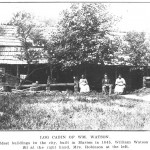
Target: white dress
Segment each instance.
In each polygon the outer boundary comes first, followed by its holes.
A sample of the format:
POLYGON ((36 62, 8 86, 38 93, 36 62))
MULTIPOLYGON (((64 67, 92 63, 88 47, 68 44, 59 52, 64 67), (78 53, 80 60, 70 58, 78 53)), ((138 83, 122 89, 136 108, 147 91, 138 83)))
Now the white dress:
POLYGON ((89 92, 90 90, 87 80, 88 79, 80 79, 79 83, 80 91, 81 92, 89 92))
POLYGON ((124 91, 124 90, 126 83, 124 79, 125 78, 117 78, 115 84, 116 84, 114 92, 117 93, 123 93, 124 91))

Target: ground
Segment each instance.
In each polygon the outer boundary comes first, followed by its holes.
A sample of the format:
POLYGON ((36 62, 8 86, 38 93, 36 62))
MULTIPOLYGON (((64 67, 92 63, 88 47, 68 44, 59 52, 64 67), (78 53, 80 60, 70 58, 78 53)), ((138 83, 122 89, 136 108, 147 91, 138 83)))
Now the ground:
POLYGON ((124 95, 125 98, 129 98, 134 99, 146 101, 150 102, 150 88, 144 88, 137 90, 130 94, 124 95))
MULTIPOLYGON (((3 130, 150 130, 150 105, 149 101, 145 101, 141 99, 129 98, 122 96, 115 96, 117 95, 107 96, 100 94, 102 93, 93 92, 86 94, 75 93, 69 92, 62 92, 55 91, 48 93, 44 92, 40 93, 19 93, 3 95, 0 95, 0 129, 3 130)), ((136 92, 132 94, 137 94, 136 92)))

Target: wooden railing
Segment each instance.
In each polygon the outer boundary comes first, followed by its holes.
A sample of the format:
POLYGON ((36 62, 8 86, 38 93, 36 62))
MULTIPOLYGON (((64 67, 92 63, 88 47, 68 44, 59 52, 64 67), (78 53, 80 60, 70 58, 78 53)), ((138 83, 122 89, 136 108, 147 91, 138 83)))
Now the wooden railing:
POLYGON ((47 84, 38 84, 36 83, 23 85, 19 85, 15 86, 16 85, 11 85, 8 83, 2 83, 2 86, 6 87, 4 88, 9 88, 7 87, 11 88, 15 88, 19 89, 26 88, 27 89, 28 88, 32 90, 38 90, 38 88, 43 87, 45 87, 47 91, 50 91, 51 89, 51 87, 68 87, 66 86, 73 87, 74 88, 74 92, 77 92, 78 90, 79 83, 77 79, 76 81, 76 78, 72 78, 74 79, 74 82, 72 83, 50 83, 49 79, 47 82, 47 84))
POLYGON ((22 88, 37 87, 46 87, 51 86, 49 87, 62 86, 73 86, 76 84, 72 83, 57 83, 53 84, 48 84, 50 85, 46 84, 39 84, 35 85, 31 84, 23 85, 19 86, 22 88))
POLYGON ((37 85, 33 84, 23 85, 19 86, 19 88, 30 88, 31 90, 35 90, 33 89, 37 90, 38 88, 45 87, 47 91, 50 91, 51 89, 51 87, 68 87, 66 86, 73 87, 74 88, 74 92, 77 92, 78 90, 78 85, 75 83, 54 83, 52 84, 35 84, 37 85))
POLYGON ((74 77, 73 80, 74 78, 74 82, 72 83, 50 83, 49 79, 48 77, 47 84, 36 84, 36 83, 24 85, 20 85, 19 88, 30 88, 32 90, 38 90, 38 88, 43 87, 45 87, 47 91, 50 91, 51 89, 51 87, 73 87, 74 88, 74 92, 78 92, 78 88, 79 84, 78 80, 74 77))

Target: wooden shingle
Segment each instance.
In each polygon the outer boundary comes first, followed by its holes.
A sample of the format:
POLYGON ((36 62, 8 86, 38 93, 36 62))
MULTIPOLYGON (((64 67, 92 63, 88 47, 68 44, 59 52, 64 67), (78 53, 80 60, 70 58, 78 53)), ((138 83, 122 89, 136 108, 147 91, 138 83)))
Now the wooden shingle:
MULTIPOLYGON (((7 25, 1 25, 0 28, 1 29, 0 32, 0 64, 27 64, 27 62, 23 60, 19 60, 17 57, 18 54, 22 54, 20 53, 21 47, 22 47, 21 42, 17 37, 16 34, 17 36, 17 28, 13 26, 7 25)), ((47 60, 43 59, 40 59, 39 61, 40 65, 42 63, 47 63, 47 60)), ((32 47, 35 48, 37 49, 37 47, 32 47)), ((41 48, 40 48, 41 50, 43 49, 41 48)))

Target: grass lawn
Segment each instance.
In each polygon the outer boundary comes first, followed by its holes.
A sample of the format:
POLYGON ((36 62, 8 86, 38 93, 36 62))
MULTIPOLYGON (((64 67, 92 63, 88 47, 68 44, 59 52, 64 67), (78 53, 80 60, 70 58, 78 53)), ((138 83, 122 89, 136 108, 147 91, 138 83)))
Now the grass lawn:
POLYGON ((142 101, 131 99, 126 99, 119 96, 112 95, 110 97, 102 95, 101 93, 92 92, 87 94, 81 94, 54 92, 47 94, 40 94, 36 93, 28 95, 26 94, 18 94, 0 95, 0 130, 150 130, 150 103, 142 101))

